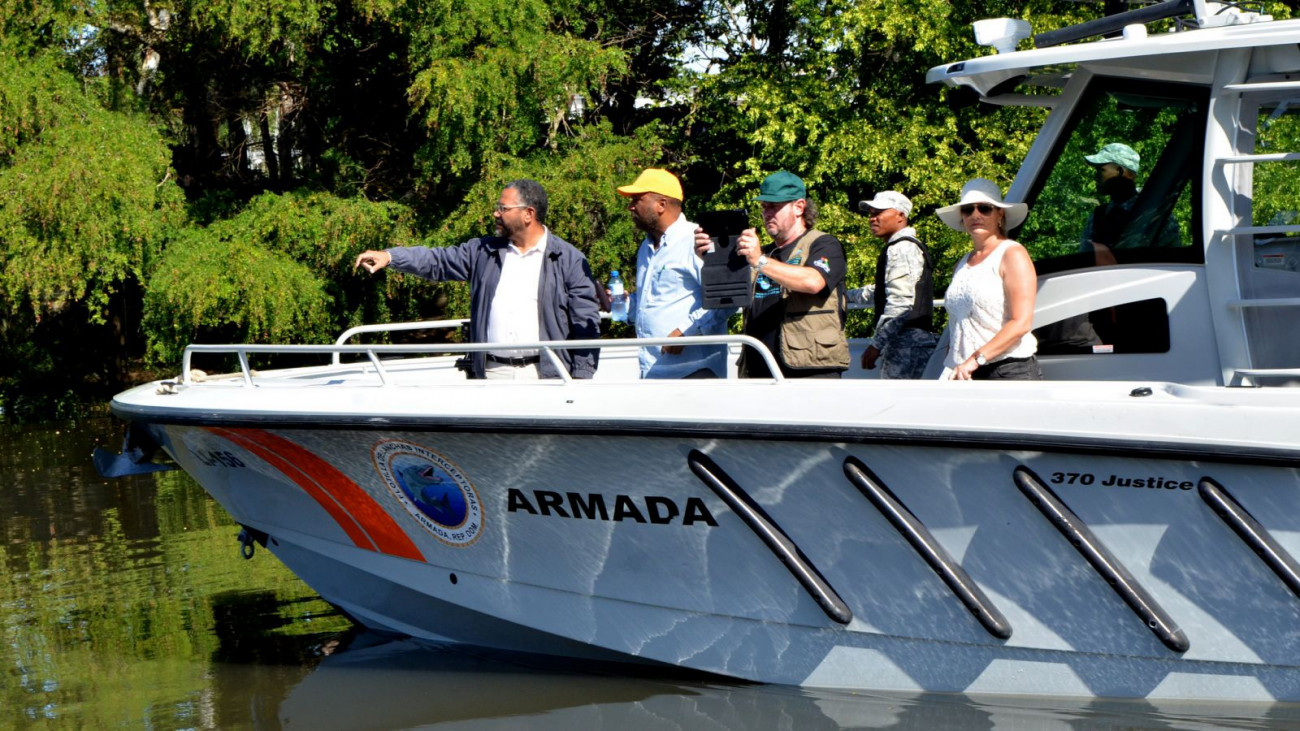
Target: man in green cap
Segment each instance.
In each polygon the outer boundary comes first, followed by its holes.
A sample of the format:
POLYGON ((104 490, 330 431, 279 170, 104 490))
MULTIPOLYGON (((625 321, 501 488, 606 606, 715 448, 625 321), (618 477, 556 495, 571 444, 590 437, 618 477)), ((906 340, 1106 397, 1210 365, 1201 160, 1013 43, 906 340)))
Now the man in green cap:
MULTIPOLYGON (((764 227, 774 242, 764 248, 755 229, 746 229, 737 240, 737 253, 749 261, 753 286, 753 302, 744 312, 744 333, 762 341, 776 357, 784 377, 839 377, 849 366, 849 349, 844 333, 846 259, 842 245, 836 238, 814 228, 818 212, 800 177, 784 170, 770 175, 762 182, 757 200, 761 203, 764 227)), ((746 348, 740 363, 741 377, 771 377, 764 360, 746 348)), ((696 252, 702 256, 711 244, 706 232, 696 230, 696 252)))
POLYGON ((1142 246, 1182 246, 1181 239, 1176 222, 1166 214, 1156 223, 1149 214, 1142 221, 1136 208, 1139 192, 1136 182, 1140 167, 1140 156, 1133 148, 1123 143, 1108 143, 1092 155, 1085 155, 1084 160, 1094 167, 1097 193, 1102 198, 1085 224, 1081 242, 1081 251, 1096 251, 1099 264, 1115 264, 1111 250, 1117 248, 1130 248, 1142 246))
MULTIPOLYGON (((1079 252, 1092 255, 1092 265, 1111 266, 1119 263, 1115 250, 1144 247, 1175 247, 1184 245, 1177 223, 1167 209, 1160 210, 1162 202, 1153 198, 1140 203, 1140 191, 1136 183, 1141 161, 1139 153, 1125 143, 1108 143, 1095 153, 1082 157, 1094 170, 1098 203, 1084 224, 1079 247, 1079 252)), ((1035 329, 1039 354, 1062 354, 1093 353, 1110 338, 1115 326, 1114 311, 1106 310, 1091 315, 1087 313, 1065 318, 1035 329)))

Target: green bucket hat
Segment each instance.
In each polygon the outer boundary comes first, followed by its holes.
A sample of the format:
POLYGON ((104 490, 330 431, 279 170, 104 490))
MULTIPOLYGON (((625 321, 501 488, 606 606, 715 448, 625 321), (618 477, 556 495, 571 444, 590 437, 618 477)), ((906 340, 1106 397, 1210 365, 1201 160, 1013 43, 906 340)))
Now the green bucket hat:
POLYGON ((761 202, 768 202, 781 203, 806 198, 806 189, 802 179, 787 171, 780 171, 770 175, 764 179, 760 187, 760 193, 755 199, 761 202))
POLYGON ((1120 143, 1110 143, 1101 148, 1096 154, 1083 156, 1088 163, 1098 166, 1108 163, 1113 163, 1134 173, 1139 172, 1140 158, 1137 152, 1127 145, 1120 143))

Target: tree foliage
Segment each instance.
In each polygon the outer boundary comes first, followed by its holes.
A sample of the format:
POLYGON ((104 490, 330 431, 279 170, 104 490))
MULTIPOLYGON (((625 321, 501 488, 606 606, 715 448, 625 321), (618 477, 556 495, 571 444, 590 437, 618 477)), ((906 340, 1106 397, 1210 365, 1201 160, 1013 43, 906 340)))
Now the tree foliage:
POLYGON ((98 109, 93 99, 86 95, 77 80, 60 65, 62 59, 55 53, 45 51, 29 57, 21 57, 15 54, 0 54, 0 120, 4 121, 0 129, 0 165, 9 165, 20 144, 37 140, 43 131, 83 119, 98 109))
POLYGON ((40 313, 61 308, 73 302, 87 303, 92 323, 105 323, 112 298, 128 281, 139 279, 148 261, 159 253, 179 210, 180 194, 167 180, 168 150, 154 129, 129 115, 116 115, 96 109, 80 120, 47 129, 38 140, 20 147, 8 167, 0 171, 0 238, 6 243, 0 254, 0 282, 8 308, 28 307, 40 313))
POLYGON ((551 8, 542 0, 481 0, 467 5, 463 0, 441 0, 421 6, 412 40, 412 58, 417 69, 410 93, 430 133, 424 156, 438 165, 428 169, 431 179, 438 180, 445 174, 462 175, 481 166, 487 153, 521 156, 540 147, 553 148, 575 105, 590 104, 608 77, 626 69, 623 52, 555 29, 551 8))
MULTIPOLYGON (((73 393, 104 396, 148 367, 171 367, 188 340, 320 340, 358 322, 467 315, 465 288, 359 275, 350 266, 358 250, 410 243, 445 245, 490 231, 490 207, 503 183, 522 176, 540 180, 551 195, 550 227, 587 253, 597 276, 632 267, 639 238, 615 189, 648 165, 666 166, 683 177, 688 215, 715 207, 748 206, 762 176, 784 167, 804 177, 822 210, 822 224, 849 245, 851 283, 866 282, 878 246, 853 204, 878 189, 903 189, 918 205, 913 217, 946 273, 966 242, 928 213, 953 199, 964 180, 981 174, 1007 186, 1044 115, 1039 109, 962 107, 955 92, 923 84, 928 67, 981 54, 968 29, 975 17, 1024 17, 1040 31, 1096 17, 1101 4, 1032 0, 996 0, 976 5, 927 0, 683 0, 666 6, 643 0, 164 0, 0 0, 0 361, 0 402, 40 415, 73 393), (84 368, 86 342, 114 353, 102 367, 84 368), (51 400, 31 397, 33 383, 50 384, 51 400)), ((1268 1, 1266 11, 1286 18, 1286 4, 1268 1)))
POLYGON ((265 194, 250 201, 237 215, 205 226, 188 228, 168 248, 148 278, 144 308, 150 353, 159 363, 175 362, 186 343, 219 335, 224 342, 328 341, 345 327, 419 313, 399 309, 411 284, 393 281, 387 291, 374 288, 352 271, 352 262, 359 251, 411 242, 407 211, 399 205, 341 198, 321 193, 265 194))

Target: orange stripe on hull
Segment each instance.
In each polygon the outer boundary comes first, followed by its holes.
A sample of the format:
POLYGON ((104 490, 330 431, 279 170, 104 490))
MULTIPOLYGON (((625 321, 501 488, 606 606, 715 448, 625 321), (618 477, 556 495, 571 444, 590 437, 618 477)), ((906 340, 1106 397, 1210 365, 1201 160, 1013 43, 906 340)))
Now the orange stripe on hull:
POLYGON ((326 461, 295 442, 259 429, 227 428, 212 427, 211 431, 238 444, 278 469, 297 484, 330 514, 358 547, 412 560, 426 560, 414 543, 386 511, 358 485, 326 461))

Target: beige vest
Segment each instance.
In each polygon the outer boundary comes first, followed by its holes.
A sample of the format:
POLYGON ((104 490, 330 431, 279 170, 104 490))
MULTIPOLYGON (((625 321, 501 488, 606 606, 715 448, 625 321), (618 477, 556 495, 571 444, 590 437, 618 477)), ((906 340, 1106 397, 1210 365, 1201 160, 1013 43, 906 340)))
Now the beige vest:
MULTIPOLYGON (((781 329, 779 358, 786 367, 792 369, 847 369, 850 361, 849 347, 843 330, 840 314, 845 305, 840 296, 840 287, 831 288, 826 294, 793 292, 783 287, 781 294, 784 306, 783 323, 781 329)), ((817 230, 809 230, 798 240, 786 261, 797 260, 806 265, 809 249, 813 241, 826 234, 817 230)), ((753 273, 751 281, 758 276, 753 273)))

